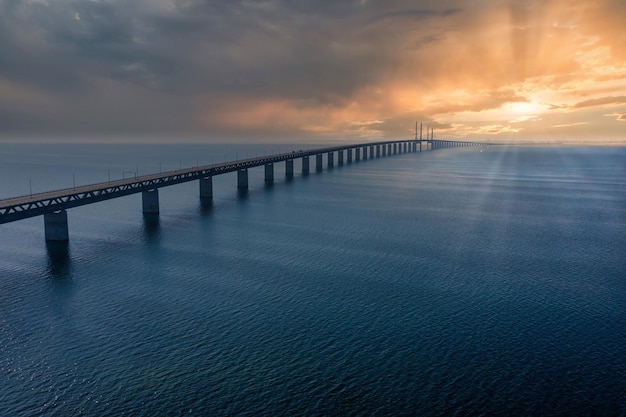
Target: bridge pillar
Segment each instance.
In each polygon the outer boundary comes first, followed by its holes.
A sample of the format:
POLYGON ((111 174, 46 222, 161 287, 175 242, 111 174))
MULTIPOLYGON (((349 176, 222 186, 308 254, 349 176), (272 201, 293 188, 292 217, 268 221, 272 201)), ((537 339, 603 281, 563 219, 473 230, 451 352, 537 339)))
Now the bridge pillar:
POLYGON ((293 159, 287 159, 289 160, 285 160, 285 175, 287 179, 292 179, 294 175, 294 164, 293 159))
POLYGON ((353 157, 353 150, 352 148, 348 148, 346 151, 346 155, 347 161, 348 164, 352 163, 353 157))
POLYGON ((237 188, 241 190, 247 190, 248 188, 248 172, 247 168, 242 168, 244 169, 239 169, 237 173, 237 188))
POLYGON ((302 159, 302 174, 304 175, 308 175, 309 173, 309 156, 303 156, 302 159))
POLYGON ((343 150, 339 150, 338 153, 338 165, 343 165, 344 161, 344 152, 343 150))
POLYGON ((368 158, 369 146, 368 148, 367 146, 362 148, 363 154, 363 160, 367 160, 368 158))
POLYGON ((322 171, 323 167, 323 163, 322 159, 323 155, 321 154, 316 154, 316 170, 317 172, 322 171))
POLYGON ((159 196, 158 189, 150 189, 152 190, 142 191, 142 206, 144 214, 159 214, 159 196))
POLYGON ((332 168, 334 165, 334 152, 328 152, 327 155, 327 163, 329 168, 332 168))
POLYGON ((422 152, 422 142, 420 139, 419 144, 419 152, 422 152))
POLYGON ((355 153, 355 161, 360 161, 361 157, 361 148, 359 147, 357 147, 354 149, 355 153))
POLYGON ((48 241, 69 241, 68 223, 66 210, 58 210, 53 212, 45 213, 44 218, 45 240, 48 241))
POLYGON ((375 152, 375 148, 374 146, 370 146, 369 149, 370 153, 369 151, 369 158, 372 159, 374 158, 375 152))
POLYGON ((204 198, 209 199, 213 197, 212 188, 212 178, 210 175, 209 177, 201 178, 199 181, 200 198, 204 198))
POLYGON ((393 145, 393 153, 396 154, 398 153, 398 145, 399 144, 395 143, 393 145))
POLYGON ((265 165, 265 183, 270 184, 274 182, 274 168, 273 163, 269 163, 265 165))

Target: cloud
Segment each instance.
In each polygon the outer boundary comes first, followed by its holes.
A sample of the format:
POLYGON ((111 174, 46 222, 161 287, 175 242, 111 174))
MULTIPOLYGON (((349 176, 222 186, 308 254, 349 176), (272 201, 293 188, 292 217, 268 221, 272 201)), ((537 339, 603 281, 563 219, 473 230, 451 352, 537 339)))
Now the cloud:
POLYGON ((462 9, 450 9, 439 11, 428 9, 410 9, 406 10, 394 10, 379 14, 371 18, 366 22, 369 24, 375 24, 380 22, 400 19, 421 20, 434 17, 445 17, 454 15, 459 13, 462 9))
POLYGON ((617 121, 626 121, 626 113, 612 113, 608 114, 605 114, 606 117, 611 117, 615 119, 617 121))
POLYGON ((577 109, 587 107, 604 106, 614 104, 621 104, 626 103, 626 96, 609 96, 607 97, 598 98, 594 99, 591 99, 576 103, 573 107, 577 109))
POLYGON ((622 69, 625 55, 623 22, 626 10, 622 0, 538 1, 512 1, 481 0, 472 4, 459 0, 392 0, 383 2, 350 0, 74 0, 32 1, 0 0, 0 111, 7 122, 0 124, 0 130, 23 131, 197 131, 219 134, 318 136, 343 135, 390 137, 411 134, 415 120, 424 120, 451 134, 482 133, 522 131, 528 125, 509 127, 508 120, 528 121, 526 114, 510 117, 503 107, 508 103, 535 101, 547 104, 545 112, 576 111, 580 115, 598 106, 624 104, 622 69), (463 124, 455 115, 483 121, 463 124), (577 92, 590 92, 582 102, 577 92))
POLYGON ((553 128, 561 128, 568 127, 579 126, 588 124, 588 122, 576 122, 572 123, 561 124, 550 126, 553 128))

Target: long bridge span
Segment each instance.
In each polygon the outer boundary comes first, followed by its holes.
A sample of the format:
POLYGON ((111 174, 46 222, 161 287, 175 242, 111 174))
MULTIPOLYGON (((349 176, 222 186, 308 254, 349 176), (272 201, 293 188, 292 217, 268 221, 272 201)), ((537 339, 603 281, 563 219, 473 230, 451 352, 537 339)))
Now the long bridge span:
POLYGON ((212 176, 237 171, 237 187, 241 190, 248 189, 248 169, 265 165, 265 182, 271 184, 274 180, 274 164, 285 161, 285 177, 292 178, 294 174, 294 159, 302 158, 302 175, 310 173, 310 158, 315 156, 315 168, 319 173, 323 168, 323 154, 327 155, 326 161, 329 168, 334 166, 336 154, 338 165, 364 160, 405 153, 448 148, 483 145, 483 143, 459 141, 410 139, 404 140, 373 142, 295 151, 177 170, 125 179, 98 183, 0 200, 0 224, 12 222, 32 217, 44 215, 45 240, 50 241, 67 241, 69 237, 67 214, 66 210, 71 208, 138 193, 142 193, 143 214, 159 214, 158 188, 198 180, 200 199, 211 199, 213 195, 212 176))

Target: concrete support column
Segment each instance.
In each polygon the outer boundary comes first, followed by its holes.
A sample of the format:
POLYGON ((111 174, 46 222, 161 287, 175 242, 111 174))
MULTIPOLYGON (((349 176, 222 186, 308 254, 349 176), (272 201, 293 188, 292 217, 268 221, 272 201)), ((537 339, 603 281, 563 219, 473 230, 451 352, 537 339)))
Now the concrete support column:
POLYGON ((327 163, 329 168, 333 167, 334 165, 334 152, 328 152, 327 155, 327 163))
POLYGON ((370 153, 369 151, 369 158, 372 159, 374 158, 375 152, 375 146, 370 146, 369 149, 370 153))
POLYGON ((152 190, 142 191, 142 205, 144 214, 159 214, 159 198, 158 189, 150 189, 152 190))
POLYGON ((209 199, 213 197, 212 188, 212 177, 207 177, 199 179, 199 184, 200 198, 204 198, 209 199))
POLYGON ((378 159, 381 155, 381 149, 380 145, 376 145, 376 156, 378 159))
POLYGON ((58 210, 56 211, 44 214, 45 241, 69 241, 68 223, 66 210, 58 210))
POLYGON ((269 163, 265 165, 265 183, 270 184, 274 182, 274 168, 273 163, 269 163))
POLYGON ((287 159, 289 160, 285 160, 285 174, 286 178, 290 179, 293 178, 294 174, 294 164, 293 159, 287 159))
POLYGON ((323 155, 321 154, 316 154, 316 171, 322 171, 323 167, 323 155))
POLYGON ((352 163, 353 157, 353 150, 354 149, 350 148, 346 150, 347 154, 347 162, 348 164, 352 163))
POLYGON ((361 157, 361 149, 360 147, 356 147, 355 150, 355 161, 360 161, 361 157))
POLYGON ((310 168, 309 167, 309 156, 303 156, 302 159, 302 174, 304 175, 308 175, 309 173, 310 168))
POLYGON ((369 146, 368 148, 367 146, 362 148, 363 154, 363 160, 367 160, 368 158, 369 146))
POLYGON ((246 168, 242 168, 244 169, 239 169, 237 173, 237 188, 241 190, 247 190, 248 188, 248 169, 246 168))
POLYGON ((343 165, 344 161, 344 150, 339 150, 338 153, 338 165, 343 165))
POLYGON ((393 153, 396 154, 398 153, 398 145, 399 144, 395 143, 393 145, 393 153))
POLYGON ((388 152, 387 153, 388 148, 387 144, 383 144, 382 147, 382 155, 380 156, 386 156, 388 152))

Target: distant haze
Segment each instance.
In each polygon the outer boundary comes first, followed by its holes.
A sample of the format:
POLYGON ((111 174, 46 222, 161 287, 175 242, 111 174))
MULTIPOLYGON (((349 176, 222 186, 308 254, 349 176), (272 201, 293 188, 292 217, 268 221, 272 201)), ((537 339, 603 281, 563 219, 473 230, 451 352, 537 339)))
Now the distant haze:
POLYGON ((393 0, 387 1, 361 0, 0 0, 0 140, 31 138, 116 139, 123 138, 173 140, 329 142, 412 137, 416 120, 435 128, 435 136, 449 138, 476 138, 498 141, 560 141, 593 143, 626 142, 626 0, 393 0))

